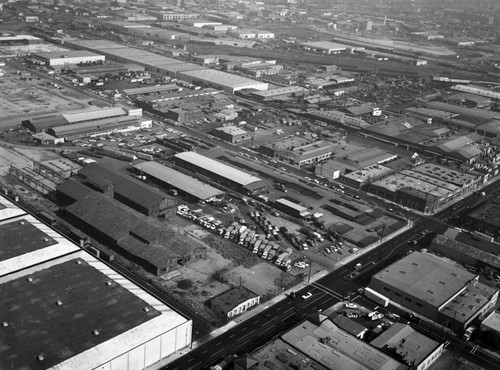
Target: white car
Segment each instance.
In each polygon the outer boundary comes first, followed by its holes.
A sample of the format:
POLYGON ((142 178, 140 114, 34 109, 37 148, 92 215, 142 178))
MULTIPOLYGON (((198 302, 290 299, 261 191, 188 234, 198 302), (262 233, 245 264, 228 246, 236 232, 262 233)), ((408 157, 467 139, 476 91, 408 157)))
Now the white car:
POLYGON ((358 307, 353 303, 347 302, 343 305, 347 308, 351 308, 354 309, 358 307))
POLYGON ((355 266, 356 270, 357 269, 361 268, 362 264, 361 263, 357 263, 355 266))
POLYGON ((306 300, 312 296, 312 294, 313 293, 309 292, 307 293, 303 295, 302 294, 302 299, 306 300))

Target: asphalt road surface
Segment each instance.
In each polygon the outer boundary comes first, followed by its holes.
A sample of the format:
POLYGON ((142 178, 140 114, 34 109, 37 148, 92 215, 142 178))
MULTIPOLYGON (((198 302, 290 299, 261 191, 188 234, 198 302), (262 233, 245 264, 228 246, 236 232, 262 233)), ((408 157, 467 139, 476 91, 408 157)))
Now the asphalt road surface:
MULTIPOLYGON (((410 251, 422 248, 427 240, 451 226, 444 220, 457 219, 479 205, 495 198, 500 195, 500 189, 496 183, 492 183, 481 190, 487 192, 485 197, 474 194, 458 202, 454 206, 440 212, 433 216, 421 216, 413 228, 388 241, 357 259, 327 275, 323 278, 298 291, 295 298, 287 298, 273 305, 242 323, 232 328, 208 342, 201 345, 164 368, 169 370, 204 369, 217 362, 227 355, 244 353, 249 352, 270 340, 277 335, 299 323, 308 315, 320 310, 324 310, 341 301, 355 298, 358 294, 357 290, 368 283, 372 275, 399 259, 410 251), (313 295, 305 300, 300 297, 310 291, 313 295), (416 238, 420 238, 418 244, 414 245, 407 242, 416 238), (360 262, 362 266, 356 270, 355 265, 360 262)), ((470 350, 468 354, 476 360, 487 361, 491 365, 492 358, 483 359, 488 356, 478 348, 467 346, 470 350)), ((452 344, 456 346, 463 345, 459 339, 450 336, 452 344)), ((500 368, 500 363, 494 362, 496 368, 500 368)))

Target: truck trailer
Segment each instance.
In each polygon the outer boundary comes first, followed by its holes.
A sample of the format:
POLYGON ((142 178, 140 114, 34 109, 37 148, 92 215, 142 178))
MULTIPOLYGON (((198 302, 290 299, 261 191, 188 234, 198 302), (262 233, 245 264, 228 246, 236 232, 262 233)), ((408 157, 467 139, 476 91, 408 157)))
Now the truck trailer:
POLYGON ((368 287, 367 286, 364 290, 364 294, 367 298, 380 305, 384 307, 387 307, 390 301, 387 297, 383 295, 368 287))

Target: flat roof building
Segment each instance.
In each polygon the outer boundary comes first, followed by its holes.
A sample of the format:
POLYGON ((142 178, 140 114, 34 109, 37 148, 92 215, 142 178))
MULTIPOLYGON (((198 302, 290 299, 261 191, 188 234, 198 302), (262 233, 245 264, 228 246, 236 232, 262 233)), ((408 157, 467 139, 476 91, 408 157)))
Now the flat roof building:
POLYGON ((310 214, 307 208, 300 205, 289 200, 284 198, 280 198, 275 201, 275 207, 278 209, 282 210, 282 211, 295 217, 299 217, 303 218, 308 216, 310 214))
POLYGON ((0 233, 2 240, 0 244, 0 315, 4 324, 0 336, 0 342, 5 343, 0 348, 0 367, 18 369, 65 369, 104 368, 135 369, 148 367, 169 356, 190 345, 192 336, 192 321, 178 313, 123 276, 32 216, 0 195, 0 233))
POLYGON ((482 317, 494 309, 498 296, 498 291, 478 282, 478 276, 468 271, 461 266, 438 257, 434 255, 417 251, 392 264, 381 271, 373 275, 369 286, 380 294, 418 314, 440 323, 459 332, 465 329, 474 319, 482 317))
POLYGON ((360 189, 365 186, 372 182, 379 180, 389 175, 395 173, 393 169, 379 164, 375 164, 370 166, 362 168, 357 171, 350 172, 340 176, 340 179, 343 183, 356 189, 360 189))
POLYGON ((210 69, 200 70, 201 67, 198 66, 198 70, 195 70, 179 73, 178 78, 185 80, 189 82, 201 85, 208 85, 214 87, 223 89, 227 93, 233 94, 237 91, 244 89, 267 90, 269 85, 266 83, 235 75, 226 72, 210 69))
POLYGON ((234 287, 210 299, 210 307, 216 314, 225 318, 230 319, 245 312, 250 308, 260 303, 260 296, 242 285, 234 287))
POLYGON ((292 137, 276 141, 270 143, 259 147, 259 151, 268 156, 279 159, 300 167, 306 165, 325 160, 331 157, 333 153, 333 144, 327 141, 310 139, 299 137, 292 137))
POLYGON ((400 323, 395 323, 370 343, 372 345, 391 355, 407 365, 412 366, 416 370, 424 370, 431 366, 442 354, 444 350, 444 343, 439 343, 414 330, 411 326, 400 323))
POLYGON ((492 331, 500 335, 500 312, 494 311, 493 310, 481 323, 481 330, 484 331, 492 331))
POLYGON ((80 50, 67 50, 65 51, 61 51, 41 53, 34 53, 31 57, 34 63, 43 64, 47 66, 59 66, 72 65, 82 63, 105 63, 105 56, 97 54, 93 52, 80 50))
POLYGON ((483 204, 478 208, 467 214, 466 219, 467 225, 473 229, 491 235, 496 239, 500 233, 500 204, 497 202, 490 202, 492 203, 483 204))
POLYGON ((250 134, 246 131, 238 127, 234 126, 226 126, 224 127, 219 127, 212 130, 211 134, 224 140, 233 143, 237 143, 242 141, 251 139, 250 134))
POLYGON ((151 178, 155 179, 168 186, 172 187, 197 199, 205 201, 221 197, 224 193, 224 192, 183 173, 161 164, 157 162, 149 161, 150 162, 133 163, 132 167, 151 178))
POLYGON ((314 324, 309 321, 305 321, 300 324, 281 336, 283 340, 322 365, 330 369, 335 369, 392 370, 403 370, 408 368, 405 365, 393 359, 376 348, 364 342, 352 335, 340 329, 332 322, 328 318, 319 325, 314 324))
POLYGON ((175 155, 174 160, 177 165, 209 177, 218 181, 222 181, 229 185, 243 192, 257 193, 263 190, 266 186, 262 179, 217 161, 194 152, 183 152, 175 155))
POLYGON ((420 210, 426 212, 430 212, 453 199, 453 192, 436 184, 417 178, 408 176, 402 173, 398 173, 370 183, 369 190, 370 192, 389 200, 396 202, 414 209, 420 210), (417 201, 413 199, 411 203, 406 203, 403 192, 407 193, 408 190, 419 193, 423 199, 426 199, 425 204, 413 203, 417 201))
POLYGON ((342 52, 348 50, 349 46, 342 44, 333 42, 325 41, 320 41, 316 42, 307 42, 300 45, 307 50, 311 50, 320 52, 328 54, 334 54, 342 52))
POLYGON ((418 172, 455 185, 461 187, 463 192, 474 190, 479 184, 481 177, 476 174, 467 173, 456 170, 432 163, 425 163, 411 169, 415 172, 418 172))

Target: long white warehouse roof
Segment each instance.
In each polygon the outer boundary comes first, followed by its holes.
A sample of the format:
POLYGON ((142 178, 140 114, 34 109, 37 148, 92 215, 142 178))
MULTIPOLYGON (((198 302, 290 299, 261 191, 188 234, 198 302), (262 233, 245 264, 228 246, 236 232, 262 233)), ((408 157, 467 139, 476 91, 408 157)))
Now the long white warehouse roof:
POLYGON ((134 164, 132 167, 141 171, 146 174, 155 178, 202 200, 208 199, 223 194, 224 192, 215 188, 196 179, 159 163, 151 161, 134 164))
POLYGON ((207 170, 217 175, 225 178, 237 183, 242 186, 246 186, 250 184, 262 180, 257 177, 227 165, 204 156, 194 152, 183 152, 175 155, 175 157, 199 167, 207 170))
POLYGON ((207 69, 203 70, 193 70, 179 73, 179 78, 187 77, 188 78, 201 80, 212 84, 231 89, 233 92, 239 90, 247 88, 253 88, 257 90, 267 90, 269 85, 249 78, 243 77, 225 72, 211 69, 207 69))

